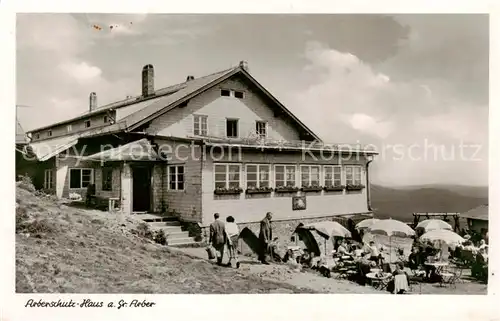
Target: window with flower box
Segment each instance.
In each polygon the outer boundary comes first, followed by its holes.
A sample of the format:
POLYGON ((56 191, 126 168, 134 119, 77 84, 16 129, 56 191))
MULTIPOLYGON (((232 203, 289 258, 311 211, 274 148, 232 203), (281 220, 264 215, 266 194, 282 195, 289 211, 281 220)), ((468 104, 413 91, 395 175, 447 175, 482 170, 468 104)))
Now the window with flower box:
POLYGON ((296 165, 275 165, 275 185, 276 191, 281 191, 285 192, 289 191, 291 192, 299 190, 296 183, 296 165))
POLYGON ((357 165, 348 165, 350 166, 345 166, 346 184, 346 189, 351 190, 358 190, 364 188, 364 186, 361 179, 362 167, 357 165))
POLYGON ((324 168, 324 184, 325 190, 342 190, 345 188, 342 184, 342 167, 338 165, 325 165, 324 168))
POLYGON ((240 179, 241 165, 239 164, 214 164, 215 182, 215 194, 234 194, 241 193, 242 191, 240 183, 240 179))
POLYGON ((270 186, 270 165, 264 164, 247 164, 246 167, 246 183, 247 193, 267 193, 272 191, 272 188, 270 186))
POLYGON ((300 166, 301 170, 301 186, 304 191, 319 191, 321 190, 320 183, 320 166, 316 165, 302 165, 300 166))

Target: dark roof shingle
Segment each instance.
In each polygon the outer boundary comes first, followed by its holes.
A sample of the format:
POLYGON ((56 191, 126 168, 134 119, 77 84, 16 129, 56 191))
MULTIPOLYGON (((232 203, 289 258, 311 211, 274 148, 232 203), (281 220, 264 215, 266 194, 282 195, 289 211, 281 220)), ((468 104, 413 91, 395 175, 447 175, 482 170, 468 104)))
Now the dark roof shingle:
POLYGON ((461 213, 460 216, 466 218, 474 219, 479 220, 483 220, 488 221, 488 204, 483 204, 464 213, 461 213))

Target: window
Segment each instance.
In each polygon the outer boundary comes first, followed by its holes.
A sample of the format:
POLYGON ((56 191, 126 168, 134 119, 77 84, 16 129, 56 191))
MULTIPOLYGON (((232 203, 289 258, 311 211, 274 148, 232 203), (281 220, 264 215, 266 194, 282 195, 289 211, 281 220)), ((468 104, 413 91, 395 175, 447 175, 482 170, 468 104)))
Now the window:
POLYGON ((231 90, 221 89, 221 96, 224 96, 229 97, 231 92, 229 91, 231 90))
POLYGON ((291 187, 295 187, 296 185, 295 180, 296 182, 296 166, 294 165, 276 165, 275 168, 275 187, 280 187, 284 186, 291 187))
POLYGON ((320 184, 320 167, 315 165, 302 165, 301 168, 301 185, 302 187, 311 186, 319 186, 320 184))
POLYGON ((236 119, 227 119, 226 122, 226 136, 229 138, 237 138, 238 136, 238 120, 236 119))
POLYGON ((91 122, 92 121, 88 120, 86 121, 85 122, 85 128, 89 128, 91 126, 91 122))
POLYGON ((51 137, 52 135, 52 130, 49 130, 48 132, 48 136, 51 137))
POLYGON ((270 165, 257 165, 252 164, 246 166, 246 182, 247 188, 257 188, 270 187, 270 165))
POLYGON ((215 164, 215 188, 240 188, 240 164, 215 164))
POLYGON ((51 169, 46 169, 44 172, 44 189, 52 189, 53 187, 54 180, 53 175, 53 170, 51 169))
POLYGON ((265 138, 267 135, 267 122, 261 121, 256 121, 256 131, 257 135, 261 138, 265 138))
POLYGON ((70 188, 74 189, 79 188, 85 188, 94 181, 93 176, 93 169, 73 168, 74 169, 70 169, 70 188))
POLYGON ((110 167, 103 167, 102 170, 102 190, 105 191, 112 191, 112 177, 113 169, 110 167))
POLYGON ((338 186, 342 185, 342 167, 340 166, 325 166, 324 168, 325 186, 338 186))
POLYGON ((345 167, 346 175, 346 184, 357 185, 361 185, 361 166, 347 166, 345 167))
POLYGON ((173 166, 168 166, 168 172, 169 190, 184 190, 184 166, 182 165, 171 165, 173 166))
POLYGON ((104 123, 108 123, 108 119, 109 121, 108 116, 104 115, 106 116, 103 117, 104 123))
POLYGON ((240 91, 234 91, 234 97, 236 98, 243 99, 244 97, 244 93, 240 91))
POLYGON ((199 136, 207 136, 208 132, 207 126, 207 122, 208 116, 204 115, 194 115, 194 122, 193 126, 194 130, 194 135, 199 136))
POLYGON ((39 139, 40 138, 40 134, 38 133, 35 135, 36 139, 39 139))
POLYGON ((72 125, 70 124, 68 125, 67 126, 67 132, 71 132, 72 130, 72 125))

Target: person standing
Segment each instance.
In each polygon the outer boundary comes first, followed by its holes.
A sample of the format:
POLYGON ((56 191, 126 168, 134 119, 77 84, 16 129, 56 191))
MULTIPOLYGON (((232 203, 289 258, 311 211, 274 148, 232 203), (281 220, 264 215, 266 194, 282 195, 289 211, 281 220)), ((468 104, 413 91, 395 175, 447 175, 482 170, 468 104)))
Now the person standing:
POLYGON ((237 250, 239 234, 239 229, 235 221, 234 217, 230 216, 226 217, 225 231, 227 239, 227 243, 229 252, 229 259, 228 266, 231 266, 231 262, 233 259, 236 263, 236 268, 239 268, 240 264, 237 254, 237 250))
POLYGON ((224 223, 218 219, 220 217, 219 213, 214 213, 214 222, 210 226, 210 232, 209 243, 213 246, 216 251, 217 259, 217 264, 222 266, 222 262, 224 253, 224 247, 227 241, 224 223))
POLYGON ((270 243, 272 239, 272 228, 271 224, 272 218, 272 213, 268 212, 265 217, 260 223, 260 230, 259 237, 262 246, 260 255, 259 256, 259 260, 260 260, 262 264, 269 264, 269 262, 267 262, 266 256, 270 254, 270 243))

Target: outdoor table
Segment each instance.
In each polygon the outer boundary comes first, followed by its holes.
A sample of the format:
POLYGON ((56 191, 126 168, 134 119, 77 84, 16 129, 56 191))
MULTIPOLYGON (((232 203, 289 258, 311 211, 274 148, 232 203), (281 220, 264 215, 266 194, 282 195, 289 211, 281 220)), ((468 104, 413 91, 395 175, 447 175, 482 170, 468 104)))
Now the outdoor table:
POLYGON ((430 266, 432 266, 436 268, 436 272, 434 272, 438 275, 440 275, 444 267, 448 266, 450 264, 447 262, 426 262, 423 264, 430 266))
POLYGON ((382 290, 387 286, 389 280, 392 275, 391 273, 383 273, 383 276, 377 276, 377 273, 371 272, 366 275, 367 278, 370 279, 371 284, 377 289, 382 290))

